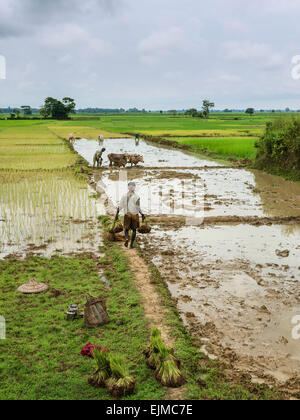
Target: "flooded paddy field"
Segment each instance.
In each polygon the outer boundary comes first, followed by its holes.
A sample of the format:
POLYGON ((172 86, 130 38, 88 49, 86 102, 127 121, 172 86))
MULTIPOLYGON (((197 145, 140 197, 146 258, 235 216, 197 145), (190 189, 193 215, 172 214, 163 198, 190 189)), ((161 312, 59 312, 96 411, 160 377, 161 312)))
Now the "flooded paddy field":
POLYGON ((127 189, 127 182, 134 180, 137 184, 137 191, 144 199, 144 211, 151 215, 164 215, 168 216, 177 215, 200 217, 208 216, 212 217, 225 216, 253 216, 262 217, 285 216, 300 216, 300 186, 293 188, 287 181, 285 186, 274 185, 274 179, 260 177, 258 183, 256 174, 245 170, 219 167, 219 169, 213 169, 192 170, 188 169, 172 170, 145 169, 115 170, 105 170, 95 174, 96 180, 102 182, 101 186, 107 193, 109 199, 115 207, 127 189))
POLYGON ((129 138, 124 138, 122 139, 107 139, 102 142, 94 140, 81 139, 74 142, 74 149, 92 165, 94 155, 99 149, 106 148, 106 152, 104 155, 104 166, 108 166, 109 162, 106 156, 111 153, 122 154, 120 153, 138 154, 143 155, 145 163, 142 166, 149 167, 183 167, 206 166, 220 166, 219 164, 208 159, 200 159, 190 154, 186 153, 170 148, 162 146, 158 147, 150 143, 143 140, 137 142, 133 139, 129 138))
POLYGON ((97 252, 102 239, 97 224, 97 215, 104 213, 100 203, 95 199, 93 190, 89 189, 85 181, 74 177, 73 172, 68 170, 61 171, 32 171, 28 172, 16 171, 0 171, 0 259, 12 254, 22 257, 32 253, 37 255, 50 256, 56 253, 65 254, 77 252, 97 252))
MULTIPOLYGON (((276 383, 299 392, 300 386, 299 374, 300 362, 300 342, 292 337, 294 317, 300 315, 300 185, 262 172, 235 168, 225 168, 216 162, 203 160, 180 151, 166 149, 142 143, 140 150, 133 140, 113 140, 105 141, 106 153, 141 153, 145 160, 145 166, 120 171, 116 168, 95 170, 94 179, 97 190, 106 201, 107 212, 113 214, 121 196, 125 192, 128 180, 136 180, 142 201, 142 208, 152 221, 153 229, 150 235, 138 236, 144 258, 160 270, 187 326, 199 341, 203 352, 213 359, 218 358, 223 362, 231 375, 249 373, 256 382, 276 383), (193 216, 198 223, 193 227, 193 216)), ((76 150, 90 162, 95 151, 100 145, 83 140, 75 143, 76 150)))

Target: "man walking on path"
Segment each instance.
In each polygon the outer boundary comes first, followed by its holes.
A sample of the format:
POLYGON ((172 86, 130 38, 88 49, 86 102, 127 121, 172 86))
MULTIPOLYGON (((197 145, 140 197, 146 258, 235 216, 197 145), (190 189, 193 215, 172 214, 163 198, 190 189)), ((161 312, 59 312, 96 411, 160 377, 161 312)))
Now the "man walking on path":
POLYGON ((135 193, 136 185, 133 181, 128 184, 128 193, 123 196, 120 202, 117 212, 115 220, 116 221, 118 220, 120 211, 124 210, 124 219, 125 241, 125 247, 128 247, 129 243, 129 230, 132 230, 132 234, 130 248, 133 249, 134 247, 134 242, 136 238, 137 230, 140 226, 139 218, 139 214, 141 214, 144 223, 145 217, 140 207, 140 197, 135 193))

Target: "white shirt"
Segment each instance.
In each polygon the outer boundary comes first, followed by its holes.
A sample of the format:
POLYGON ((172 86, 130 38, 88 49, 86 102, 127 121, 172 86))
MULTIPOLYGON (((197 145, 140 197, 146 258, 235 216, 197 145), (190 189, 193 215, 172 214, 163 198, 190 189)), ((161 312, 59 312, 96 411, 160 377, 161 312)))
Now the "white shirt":
POLYGON ((119 209, 124 211, 125 214, 130 214, 135 215, 139 214, 140 208, 140 197, 134 192, 129 192, 123 196, 120 202, 119 209))

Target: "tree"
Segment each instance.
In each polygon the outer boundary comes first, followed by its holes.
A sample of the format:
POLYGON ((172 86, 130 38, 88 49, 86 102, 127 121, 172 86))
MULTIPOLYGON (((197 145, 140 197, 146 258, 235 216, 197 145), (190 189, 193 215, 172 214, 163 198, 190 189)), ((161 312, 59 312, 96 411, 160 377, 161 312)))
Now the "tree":
POLYGON ((23 109, 24 115, 32 115, 32 112, 31 107, 26 105, 27 106, 21 106, 21 109, 23 109))
POLYGON ((193 108, 186 110, 185 115, 192 116, 193 116, 198 113, 197 109, 193 108))
POLYGON ((209 100, 203 100, 202 111, 203 109, 203 114, 204 118, 209 118, 211 108, 214 108, 215 104, 209 100))
POLYGON ((14 109, 13 112, 15 115, 18 120, 20 117, 20 110, 18 109, 14 109))
POLYGON ((197 109, 193 108, 191 109, 189 109, 185 111, 185 115, 191 116, 195 118, 203 118, 204 116, 202 112, 198 112, 197 109))
POLYGON ((51 118, 60 120, 67 119, 69 118, 69 114, 74 114, 76 105, 74 100, 72 98, 66 97, 61 100, 63 101, 60 101, 54 98, 50 97, 49 97, 47 98, 46 98, 44 106, 40 109, 40 113, 44 118, 48 118, 51 117, 51 118))
POLYGON ((250 115, 251 117, 253 115, 255 111, 254 108, 247 108, 245 112, 246 113, 250 115))

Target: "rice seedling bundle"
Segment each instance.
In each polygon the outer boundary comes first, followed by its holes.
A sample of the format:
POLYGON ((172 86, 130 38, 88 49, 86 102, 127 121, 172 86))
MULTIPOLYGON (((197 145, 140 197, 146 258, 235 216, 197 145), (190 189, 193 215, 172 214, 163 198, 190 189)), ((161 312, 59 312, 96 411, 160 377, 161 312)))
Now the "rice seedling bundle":
POLYGON ((149 367, 153 369, 156 369, 159 364, 159 345, 162 341, 161 335, 161 331, 159 329, 155 328, 152 331, 150 340, 150 344, 143 352, 146 358, 146 362, 149 367))
POLYGON ((136 384, 136 379, 129 374, 129 370, 125 360, 122 356, 118 355, 110 355, 109 360, 110 364, 111 376, 106 382, 106 387, 112 397, 117 398, 121 398, 130 395, 134 392, 136 384))
POLYGON ((150 344, 143 352, 146 358, 146 363, 150 368, 155 370, 155 376, 164 386, 173 387, 178 387, 184 384, 185 380, 180 370, 181 364, 180 360, 176 358, 174 354, 174 350, 166 345, 163 341, 161 335, 161 331, 156 328, 154 328, 151 333, 150 344))
POLYGON ((164 386, 176 388, 181 386, 185 383, 185 379, 178 366, 169 348, 168 348, 163 342, 159 344, 159 355, 160 363, 155 372, 155 376, 158 381, 164 386))
POLYGON ((92 376, 90 376, 88 380, 89 384, 97 388, 104 388, 107 380, 108 380, 111 375, 110 361, 109 354, 107 351, 95 348, 93 352, 93 355, 95 362, 96 360, 97 368, 92 376))
POLYGON ((122 223, 120 221, 116 223, 115 223, 110 226, 109 233, 116 234, 122 232, 124 228, 122 223))
POLYGON ((149 234, 151 231, 151 227, 148 220, 149 219, 145 219, 145 220, 138 230, 139 233, 144 234, 149 234))

